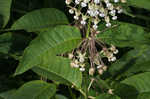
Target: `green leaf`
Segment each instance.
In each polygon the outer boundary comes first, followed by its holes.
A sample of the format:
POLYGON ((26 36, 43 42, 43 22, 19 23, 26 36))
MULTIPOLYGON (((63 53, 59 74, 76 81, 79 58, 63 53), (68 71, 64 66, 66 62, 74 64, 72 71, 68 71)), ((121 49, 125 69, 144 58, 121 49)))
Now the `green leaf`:
POLYGON ((62 95, 58 94, 56 94, 55 98, 58 99, 68 99, 68 98, 62 95))
POLYGON ((114 94, 118 96, 122 99, 136 99, 139 93, 137 92, 139 91, 135 90, 137 89, 132 86, 125 84, 120 83, 116 83, 112 86, 114 90, 114 94))
POLYGON ((137 99, 150 99, 150 92, 147 92, 139 94, 137 99))
POLYGON ((97 95, 96 99, 121 99, 117 96, 108 94, 102 94, 98 96, 97 95))
POLYGON ((4 98, 5 99, 11 99, 12 95, 17 91, 15 90, 11 90, 4 92, 0 93, 0 97, 4 98))
POLYGON ((146 8, 144 9, 150 10, 150 0, 127 0, 128 5, 137 7, 142 8, 146 8))
POLYGON ((0 0, 0 25, 2 25, 2 27, 5 27, 9 20, 10 14, 11 4, 12 0, 0 0), (4 24, 1 24, 2 23, 4 24))
POLYGON ((32 32, 38 31, 43 29, 55 27, 55 26, 60 25, 68 24, 68 20, 64 13, 56 9, 52 8, 41 8, 43 9, 36 10, 28 13, 22 17, 13 24, 11 28, 13 30, 22 30, 20 29, 26 30, 32 32))
POLYGON ((149 84, 150 78, 150 72, 147 72, 143 73, 136 75, 130 77, 120 82, 134 87, 135 87, 139 93, 148 92, 150 92, 150 82, 149 84))
POLYGON ((48 76, 49 79, 57 80, 62 81, 62 79, 75 85, 79 87, 81 83, 82 79, 82 77, 81 72, 80 72, 77 70, 70 67, 70 63, 69 60, 58 56, 56 56, 71 50, 77 47, 81 40, 80 31, 76 28, 69 26, 58 26, 53 29, 53 30, 45 32, 46 33, 41 33, 36 39, 32 41, 30 45, 25 49, 24 54, 20 62, 18 67, 17 67, 15 75, 21 74, 29 69, 30 69, 35 66, 37 67, 35 67, 38 72, 39 73, 44 76, 48 76), (45 72, 42 72, 43 71, 45 72))
POLYGON ((13 94, 11 98, 9 99, 49 99, 55 94, 56 90, 56 86, 52 84, 44 82, 45 81, 36 80, 38 81, 33 81, 26 83, 22 86, 15 92, 13 94))
POLYGON ((66 59, 54 56, 50 56, 46 55, 48 56, 45 55, 43 58, 43 63, 37 67, 34 67, 32 70, 38 74, 51 80, 54 80, 64 84, 71 84, 72 86, 72 83, 75 87, 80 88, 81 86, 82 81, 82 77, 81 73, 78 69, 72 68, 71 69, 70 62, 68 59, 66 59), (49 59, 50 58, 52 59, 49 59), (47 60, 48 59, 50 60, 47 60))
POLYGON ((9 51, 11 47, 12 43, 11 40, 12 42, 12 37, 11 33, 4 33, 6 34, 1 34, 0 37, 0 53, 7 54, 8 54, 9 51))
POLYGON ((106 43, 109 44, 113 44, 119 47, 138 47, 140 43, 141 44, 149 44, 147 39, 146 38, 146 33, 143 28, 143 27, 138 26, 133 24, 125 23, 119 23, 121 24, 117 26, 109 29, 104 32, 99 34, 98 37, 100 39, 106 43))
POLYGON ((150 71, 150 61, 149 57, 150 55, 150 51, 149 53, 150 47, 148 46, 142 46, 139 48, 135 48, 137 49, 132 50, 127 53, 114 63, 110 66, 109 71, 112 74, 110 75, 116 76, 114 75, 125 76, 130 76, 134 74, 135 73, 147 71, 150 71))

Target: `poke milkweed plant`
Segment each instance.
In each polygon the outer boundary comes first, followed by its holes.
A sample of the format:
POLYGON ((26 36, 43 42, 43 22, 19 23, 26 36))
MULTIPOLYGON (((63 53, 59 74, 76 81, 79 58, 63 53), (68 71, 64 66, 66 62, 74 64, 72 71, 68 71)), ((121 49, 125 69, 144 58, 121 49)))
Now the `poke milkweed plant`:
POLYGON ((1 68, 0 77, 0 99, 150 99, 150 84, 149 82, 150 78, 150 61, 149 57, 150 53, 150 35, 149 31, 150 21, 150 0, 0 0, 0 64, 1 68), (15 73, 13 72, 15 67, 15 73))

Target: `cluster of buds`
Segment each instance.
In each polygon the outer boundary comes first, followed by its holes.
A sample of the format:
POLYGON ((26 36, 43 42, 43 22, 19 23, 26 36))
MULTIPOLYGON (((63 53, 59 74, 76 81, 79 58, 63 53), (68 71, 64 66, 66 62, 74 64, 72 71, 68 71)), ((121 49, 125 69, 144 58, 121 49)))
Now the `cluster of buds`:
POLYGON ((86 54, 86 53, 83 54, 79 51, 77 51, 77 56, 76 56, 71 53, 69 53, 68 57, 70 57, 68 58, 72 60, 70 64, 72 66, 70 67, 79 68, 79 70, 83 72, 84 70, 85 72, 85 60, 86 56, 85 58, 86 54))
POLYGON ((117 6, 116 3, 124 3, 127 1, 125 0, 67 0, 65 1, 67 5, 70 9, 69 8, 69 13, 74 15, 74 19, 77 20, 79 20, 81 25, 87 25, 88 22, 86 21, 91 21, 91 28, 95 30, 97 30, 99 22, 102 22, 100 21, 104 20, 106 24, 106 27, 111 27, 111 22, 110 24, 111 19, 113 20, 117 20, 117 13, 121 13, 123 11, 121 7, 122 6, 117 6))
POLYGON ((113 45, 111 45, 111 47, 107 49, 108 48, 102 48, 104 49, 100 52, 103 56, 107 57, 109 62, 113 62, 116 61, 116 57, 113 55, 118 53, 118 49, 115 49, 117 48, 113 45))
MULTIPOLYGON (((77 51, 76 54, 77 55, 74 55, 71 53, 68 54, 68 57, 71 61, 70 66, 74 68, 79 68, 80 71, 84 72, 86 68, 86 66, 85 68, 86 64, 85 60, 91 57, 86 57, 86 53, 83 53, 82 55, 81 51, 77 51)), ((99 53, 98 52, 94 57, 93 61, 90 63, 92 64, 89 70, 89 75, 94 75, 95 71, 97 70, 97 71, 101 76, 107 69, 107 67, 103 62, 100 56, 99 57, 99 53)), ((100 53, 103 54, 104 57, 107 57, 109 62, 117 60, 115 59, 117 58, 113 55, 118 53, 118 51, 114 45, 110 45, 112 46, 109 48, 103 48, 103 49, 100 53)))

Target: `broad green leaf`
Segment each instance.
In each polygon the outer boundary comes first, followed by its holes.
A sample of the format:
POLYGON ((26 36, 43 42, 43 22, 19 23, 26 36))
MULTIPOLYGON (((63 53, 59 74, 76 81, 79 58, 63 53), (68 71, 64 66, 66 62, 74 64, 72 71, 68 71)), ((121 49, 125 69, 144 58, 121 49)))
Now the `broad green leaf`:
POLYGON ((45 30, 45 29, 54 27, 58 25, 61 25, 68 24, 68 20, 64 13, 56 9, 52 8, 41 8, 43 9, 36 10, 28 13, 22 17, 13 24, 11 28, 13 30, 22 30, 20 29, 26 30, 31 32, 32 30, 32 32, 35 31, 39 31, 43 29, 45 30))
POLYGON ((77 28, 69 26, 58 26, 53 29, 53 30, 45 32, 46 33, 41 33, 36 39, 32 41, 30 45, 25 49, 24 54, 20 62, 18 67, 17 67, 15 75, 21 74, 29 69, 30 69, 35 66, 37 66, 38 72, 39 74, 44 73, 44 75, 50 75, 48 74, 52 75, 47 77, 52 78, 53 76, 54 80, 59 80, 54 78, 57 78, 64 79, 64 80, 73 84, 79 87, 82 79, 81 72, 80 72, 77 70, 70 67, 70 64, 68 59, 66 59, 56 56, 71 50, 77 47, 81 40, 80 32, 77 28), (41 71, 45 70, 44 71, 44 72, 41 71), (39 68, 40 66, 40 70, 39 68))
POLYGON ((48 54, 44 56, 42 60, 44 62, 37 67, 35 67, 34 66, 33 71, 40 75, 45 77, 51 80, 54 80, 64 84, 68 84, 66 85, 70 84, 73 85, 78 88, 82 87, 81 86, 82 81, 82 77, 81 73, 78 69, 72 68, 71 69, 70 62, 68 59, 66 59, 54 56, 49 56, 48 54))
POLYGON ((149 84, 150 78, 150 72, 146 72, 144 73, 138 74, 130 77, 120 82, 134 87, 135 87, 139 93, 148 92, 150 92, 150 82, 149 84))
POLYGON ((147 39, 146 38, 146 33, 143 28, 144 27, 142 27, 135 25, 127 23, 119 23, 121 24, 117 26, 109 29, 104 32, 99 34, 98 37, 100 39, 106 43, 109 44, 113 44, 119 47, 127 47, 125 46, 132 47, 136 47, 134 46, 138 47, 140 43, 141 44, 149 44, 147 39))
POLYGON ((150 61, 149 57, 150 55, 150 51, 149 53, 150 47, 148 46, 142 46, 139 48, 135 48, 137 49, 132 50, 127 53, 114 63, 110 66, 109 71, 111 74, 112 75, 127 76, 134 75, 132 74, 137 73, 143 71, 150 71, 150 61))
POLYGON ((11 4, 12 0, 0 0, 0 25, 2 25, 2 27, 5 27, 9 20, 9 17, 10 17, 11 4), (2 24, 1 24, 2 23, 2 24))
POLYGON ((147 92, 139 94, 137 99, 150 99, 150 92, 147 92))
POLYGON ((102 94, 98 96, 97 95, 96 99, 121 99, 117 96, 108 94, 102 94))
POLYGON ((150 10, 150 0, 127 0, 128 5, 137 7, 142 8, 146 8, 144 9, 150 10))
POLYGON ((44 82, 45 81, 36 80, 38 81, 33 81, 26 83, 22 86, 15 92, 13 94, 11 98, 7 98, 10 99, 49 99, 55 94, 56 90, 56 86, 52 84, 44 82))

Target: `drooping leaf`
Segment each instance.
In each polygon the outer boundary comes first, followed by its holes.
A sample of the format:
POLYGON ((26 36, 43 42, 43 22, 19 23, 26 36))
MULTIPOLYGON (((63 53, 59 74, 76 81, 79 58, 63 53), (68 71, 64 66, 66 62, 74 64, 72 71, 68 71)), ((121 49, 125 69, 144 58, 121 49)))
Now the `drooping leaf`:
POLYGON ((117 26, 109 29, 104 32, 99 34, 98 37, 100 39, 106 43, 109 44, 113 44, 119 47, 138 47, 140 43, 141 44, 149 44, 147 39, 146 38, 146 33, 143 28, 144 27, 142 27, 135 25, 127 23, 119 23, 121 24, 117 26))
POLYGON ((129 5, 141 8, 146 8, 144 9, 150 10, 150 1, 148 0, 127 0, 127 2, 129 5))
POLYGON ((117 96, 108 94, 102 94, 98 96, 97 95, 96 99, 121 99, 117 96))
POLYGON ((12 0, 0 0, 0 28, 1 26, 2 25, 2 27, 6 27, 4 26, 8 23, 10 15, 11 5, 12 0), (1 23, 2 23, 2 24, 1 24, 1 23))
POLYGON ((36 80, 38 81, 33 81, 26 83, 22 86, 15 92, 13 94, 11 98, 7 98, 10 99, 49 99, 55 94, 56 90, 56 86, 52 84, 44 82, 45 81, 40 81, 36 80))
POLYGON ((150 92, 150 82, 149 84, 150 76, 150 72, 146 72, 144 73, 138 74, 130 77, 120 82, 134 87, 135 87, 139 93, 148 92, 150 92))
POLYGON ((68 24, 68 20, 64 13, 56 9, 52 8, 41 8, 43 9, 36 10, 28 13, 22 17, 13 24, 11 28, 13 30, 22 30, 20 29, 26 30, 32 32, 38 31, 41 30, 48 28, 50 28, 54 27, 58 25, 61 25, 68 24))
POLYGON ((150 67, 149 63, 150 59, 149 58, 150 54, 149 49, 150 51, 150 47, 148 46, 141 46, 140 48, 136 48, 136 49, 130 51, 114 63, 110 66, 109 71, 111 74, 111 75, 115 76, 113 75, 126 76, 130 76, 134 74, 135 73, 147 71, 150 71, 150 67))
POLYGON ((23 56, 21 60, 19 65, 16 70, 16 75, 20 74, 35 66, 38 68, 35 70, 39 71, 37 72, 44 75, 43 76, 49 75, 48 77, 50 80, 52 76, 53 78, 53 80, 57 80, 58 82, 58 79, 64 79, 64 80, 73 84, 79 87, 81 83, 82 79, 81 72, 80 72, 77 70, 70 67, 70 64, 68 59, 65 59, 58 56, 56 58, 56 55, 58 55, 62 53, 64 53, 71 50, 72 49, 76 48, 79 43, 81 40, 81 38, 80 33, 78 29, 70 26, 57 26, 57 27, 50 31, 44 32, 46 33, 41 33, 36 39, 32 41, 28 48, 26 48, 23 56), (44 72, 41 71, 45 70, 44 71, 44 72))

